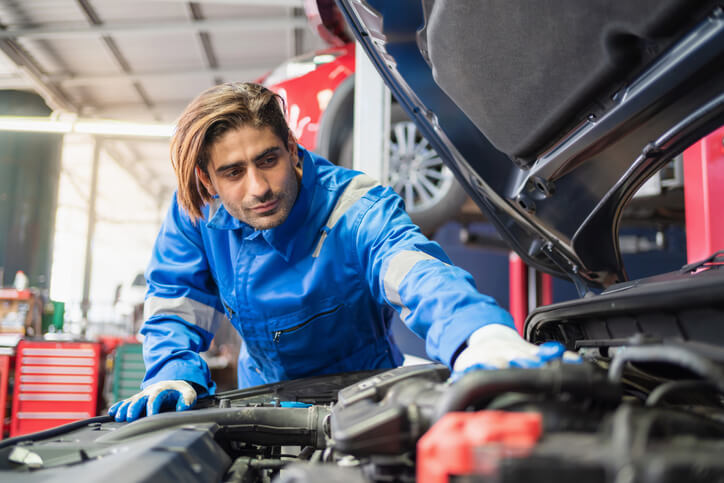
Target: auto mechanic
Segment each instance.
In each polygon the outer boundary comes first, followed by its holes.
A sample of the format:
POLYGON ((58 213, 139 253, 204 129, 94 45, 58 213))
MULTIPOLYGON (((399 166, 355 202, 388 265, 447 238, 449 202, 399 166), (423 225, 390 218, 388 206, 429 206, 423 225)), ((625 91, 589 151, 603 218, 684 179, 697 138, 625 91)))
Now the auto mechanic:
POLYGON ((255 83, 229 83, 210 88, 198 96, 181 115, 171 142, 171 159, 179 185, 158 236, 146 274, 148 289, 144 308, 143 349, 146 372, 140 393, 113 405, 108 412, 119 421, 130 421, 168 409, 183 410, 193 407, 196 399, 214 393, 215 385, 200 352, 206 351, 224 317, 240 332, 243 342, 238 362, 238 383, 240 388, 315 375, 397 367, 404 360, 389 329, 394 311, 414 333, 425 339, 427 355, 459 372, 474 366, 486 368, 538 365, 563 355, 563 346, 539 347, 525 341, 515 332, 512 317, 491 298, 476 291, 471 274, 453 265, 438 244, 426 238, 405 212, 402 199, 393 191, 360 172, 338 167, 298 145, 286 122, 281 97, 255 83))

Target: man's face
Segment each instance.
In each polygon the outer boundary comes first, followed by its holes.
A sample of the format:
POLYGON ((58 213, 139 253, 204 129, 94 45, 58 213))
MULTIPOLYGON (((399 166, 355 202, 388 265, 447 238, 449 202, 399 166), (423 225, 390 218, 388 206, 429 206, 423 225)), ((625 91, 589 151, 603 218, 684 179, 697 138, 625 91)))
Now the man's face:
POLYGON ((208 176, 199 169, 197 174, 211 195, 218 194, 224 206, 232 216, 258 230, 274 228, 284 222, 291 211, 299 190, 300 172, 296 167, 298 155, 295 142, 291 136, 287 143, 282 142, 269 127, 258 129, 247 125, 224 133, 209 149, 209 163, 207 167, 208 176))

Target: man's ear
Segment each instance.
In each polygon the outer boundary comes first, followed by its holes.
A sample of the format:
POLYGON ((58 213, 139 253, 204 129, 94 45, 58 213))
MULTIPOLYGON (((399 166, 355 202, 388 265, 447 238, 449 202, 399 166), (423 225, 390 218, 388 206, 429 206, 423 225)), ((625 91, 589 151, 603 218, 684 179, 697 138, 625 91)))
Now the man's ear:
POLYGON ((210 179, 206 173, 197 165, 195 168, 197 178, 203 185, 211 196, 216 196, 217 193, 210 179))
POLYGON ((293 159, 296 166, 300 165, 297 141, 290 129, 287 144, 287 148, 290 153, 292 159, 293 159))

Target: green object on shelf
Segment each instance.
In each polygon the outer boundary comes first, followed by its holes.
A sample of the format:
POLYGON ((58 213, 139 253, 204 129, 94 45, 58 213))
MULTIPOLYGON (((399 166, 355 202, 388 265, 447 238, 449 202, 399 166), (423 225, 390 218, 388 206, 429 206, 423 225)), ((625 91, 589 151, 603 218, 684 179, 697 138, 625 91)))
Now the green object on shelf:
POLYGON ((139 392, 141 383, 145 374, 145 366, 143 361, 142 348, 142 344, 138 343, 127 343, 117 347, 114 364, 112 390, 114 402, 127 398, 139 392))
POLYGON ((56 331, 62 331, 64 324, 64 302, 52 301, 54 306, 54 310, 52 322, 53 326, 55 326, 56 331))
POLYGON ((62 331, 64 320, 64 302, 50 301, 44 307, 42 319, 42 333, 51 332, 57 332, 62 331))

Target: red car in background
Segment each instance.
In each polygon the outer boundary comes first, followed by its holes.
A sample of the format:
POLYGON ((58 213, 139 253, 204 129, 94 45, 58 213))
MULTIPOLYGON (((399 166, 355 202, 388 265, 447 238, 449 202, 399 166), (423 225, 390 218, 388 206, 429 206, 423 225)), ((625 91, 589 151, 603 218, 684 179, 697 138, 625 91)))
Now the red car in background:
POLYGON ((332 146, 327 136, 333 134, 324 131, 334 126, 326 126, 321 130, 323 120, 328 123, 325 115, 334 97, 335 101, 326 117, 330 116, 332 112, 344 109, 349 116, 348 123, 342 122, 341 117, 335 127, 340 137, 350 135, 352 128, 352 118, 355 63, 355 45, 352 43, 314 52, 290 59, 266 75, 261 82, 281 95, 285 100, 289 125, 300 143, 307 148, 329 157, 339 157, 340 145, 332 146))
MULTIPOLYGON (((338 10, 331 8, 327 10, 324 1, 307 3, 305 7, 311 24, 331 47, 290 59, 262 78, 260 82, 281 95, 286 103, 289 124, 300 144, 339 165, 352 168, 354 101, 355 45, 344 29, 344 22, 336 17, 338 10)), ((408 212, 413 220, 426 234, 431 234, 442 224, 455 216, 467 198, 465 192, 428 142, 398 104, 393 100, 390 115, 390 151, 389 178, 381 181, 391 186, 403 197, 408 212)))

